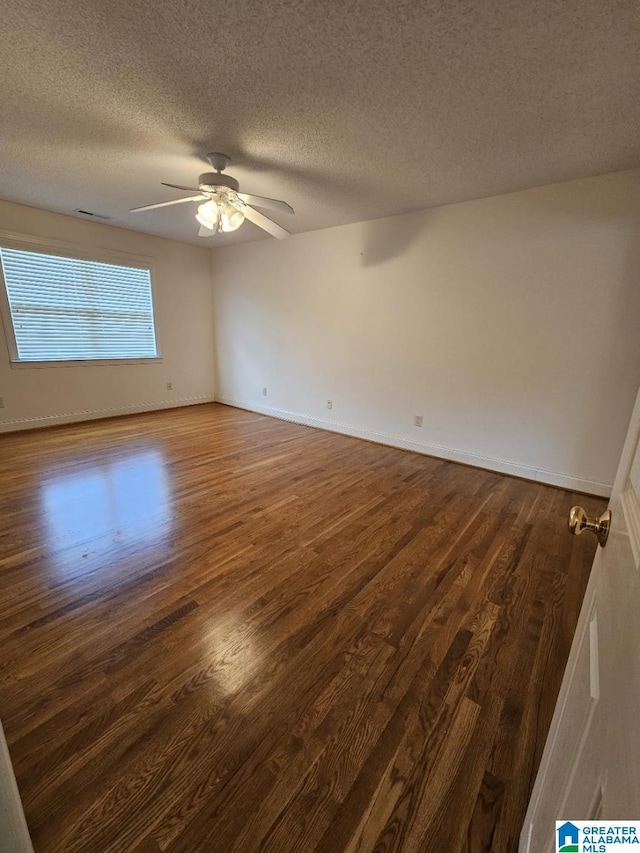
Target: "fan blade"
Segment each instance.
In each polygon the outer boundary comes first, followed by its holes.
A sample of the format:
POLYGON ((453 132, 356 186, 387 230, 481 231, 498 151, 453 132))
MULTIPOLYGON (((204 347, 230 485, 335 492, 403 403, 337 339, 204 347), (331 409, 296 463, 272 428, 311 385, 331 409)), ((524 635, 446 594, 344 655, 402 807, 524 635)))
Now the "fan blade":
POLYGON ((246 218, 250 221, 273 236, 279 239, 284 239, 290 236, 289 232, 276 223, 269 219, 261 213, 249 206, 242 208, 246 218))
POLYGON ((197 188, 184 186, 180 185, 176 185, 169 183, 161 182, 161 185, 176 189, 187 191, 196 192, 202 192, 197 188))
POLYGON ((199 193, 199 195, 176 199, 169 201, 151 204, 131 209, 129 212, 137 212, 144 211, 171 205, 194 201, 198 201, 206 199, 210 197, 199 193))
POLYGON ((294 213, 294 209, 287 203, 281 200, 264 197, 238 192, 237 195, 243 201, 248 204, 269 209, 277 210, 292 214, 294 213))
POLYGON ((198 236, 201 237, 210 237, 214 235, 214 231, 202 225, 201 224, 198 232, 198 236))

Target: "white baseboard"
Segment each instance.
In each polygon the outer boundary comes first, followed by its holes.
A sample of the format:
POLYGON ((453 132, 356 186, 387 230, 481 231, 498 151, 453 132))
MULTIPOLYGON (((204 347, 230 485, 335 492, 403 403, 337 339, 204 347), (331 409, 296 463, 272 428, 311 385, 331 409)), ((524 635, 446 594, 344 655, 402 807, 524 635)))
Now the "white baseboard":
POLYGON ((168 409, 210 402, 214 402, 214 397, 210 395, 157 401, 136 404, 127 406, 109 407, 98 409, 18 419, 9 421, 0 421, 0 433, 23 430, 59 424, 66 424, 121 415, 168 409))
POLYGON ((484 456, 470 452, 424 442, 378 431, 356 427, 338 422, 262 405, 254 402, 216 395, 214 401, 227 405, 267 415, 272 417, 363 439, 485 469, 592 495, 610 497, 612 484, 605 484, 565 474, 534 467, 503 459, 484 456))

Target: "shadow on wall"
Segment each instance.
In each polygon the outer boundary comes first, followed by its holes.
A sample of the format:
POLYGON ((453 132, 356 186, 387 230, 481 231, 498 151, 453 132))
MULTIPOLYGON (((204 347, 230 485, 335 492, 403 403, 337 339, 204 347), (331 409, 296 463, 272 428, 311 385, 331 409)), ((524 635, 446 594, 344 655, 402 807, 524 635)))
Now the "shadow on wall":
POLYGON ((363 223, 364 233, 364 239, 361 253, 363 266, 368 267, 386 262, 402 255, 418 238, 424 231, 430 219, 436 212, 423 210, 412 213, 400 215, 388 218, 368 221, 363 223))

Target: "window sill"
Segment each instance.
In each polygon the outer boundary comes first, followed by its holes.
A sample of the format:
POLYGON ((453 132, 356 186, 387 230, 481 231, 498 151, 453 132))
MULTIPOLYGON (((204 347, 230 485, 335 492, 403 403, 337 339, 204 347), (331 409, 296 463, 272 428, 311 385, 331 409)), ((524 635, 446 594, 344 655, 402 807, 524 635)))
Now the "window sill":
POLYGON ((113 359, 74 360, 52 361, 43 361, 11 360, 10 365, 12 369, 48 368, 114 366, 149 364, 160 364, 164 361, 161 355, 156 357, 113 359))

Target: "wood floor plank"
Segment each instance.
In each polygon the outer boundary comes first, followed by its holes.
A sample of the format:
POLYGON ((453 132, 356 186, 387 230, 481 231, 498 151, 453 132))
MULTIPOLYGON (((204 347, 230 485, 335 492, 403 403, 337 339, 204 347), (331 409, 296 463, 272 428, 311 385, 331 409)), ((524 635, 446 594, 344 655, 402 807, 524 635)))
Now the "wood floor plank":
MULTIPOLYGON (((595 549, 595 541, 567 536, 565 515, 579 497, 561 490, 300 426, 215 404, 0 436, 0 711, 37 853, 252 853, 382 853, 513 853, 555 702, 595 549)), ((601 513, 605 501, 579 496, 591 513, 601 513)))

